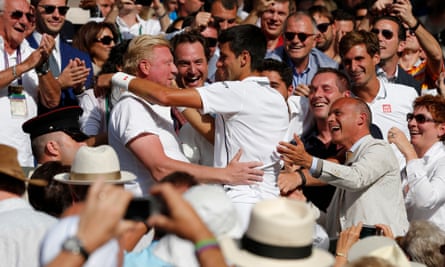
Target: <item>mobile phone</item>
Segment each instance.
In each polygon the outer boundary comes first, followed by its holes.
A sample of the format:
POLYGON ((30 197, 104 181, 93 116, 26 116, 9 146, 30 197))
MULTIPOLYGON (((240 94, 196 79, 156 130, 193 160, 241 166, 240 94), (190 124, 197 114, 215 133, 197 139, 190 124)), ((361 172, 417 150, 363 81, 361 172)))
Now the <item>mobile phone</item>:
POLYGON ((366 237, 371 236, 379 235, 379 232, 375 225, 365 225, 365 223, 362 227, 359 238, 361 239, 366 237))
POLYGON ((136 221, 143 221, 145 220, 152 214, 159 211, 159 202, 156 198, 152 197, 136 197, 131 200, 127 208, 126 212, 124 216, 124 219, 136 221))
POLYGON ((147 6, 151 6, 152 2, 152 0, 135 0, 135 4, 138 5, 147 6))

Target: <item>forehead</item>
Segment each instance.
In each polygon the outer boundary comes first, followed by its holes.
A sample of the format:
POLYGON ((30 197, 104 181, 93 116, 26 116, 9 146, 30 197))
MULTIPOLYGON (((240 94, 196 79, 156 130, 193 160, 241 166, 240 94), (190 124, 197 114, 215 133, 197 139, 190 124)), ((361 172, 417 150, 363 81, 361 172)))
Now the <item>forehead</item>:
POLYGON ((179 59, 187 57, 196 57, 205 58, 205 55, 204 48, 200 42, 196 42, 192 43, 188 42, 184 42, 186 43, 181 43, 176 46, 175 51, 175 55, 177 59, 179 59))
POLYGON ((347 52, 344 57, 346 58, 350 58, 359 57, 357 56, 363 57, 370 56, 367 51, 366 48, 365 44, 359 44, 352 47, 347 52))
POLYGON ((335 24, 337 29, 346 32, 351 32, 353 30, 354 26, 354 25, 353 21, 349 20, 335 20, 335 24))
POLYGON ((268 10, 272 10, 283 11, 287 13, 289 12, 289 3, 288 1, 282 2, 277 2, 277 1, 275 2, 266 9, 268 10))
POLYGON ((4 2, 4 9, 7 10, 15 10, 28 11, 30 8, 30 4, 24 0, 13 0, 15 1, 10 0, 4 2))
POLYGON ((382 19, 374 23, 374 28, 383 29, 390 29, 394 31, 397 31, 398 29, 398 24, 395 22, 390 20, 384 19, 382 19))
POLYGON ((314 20, 318 23, 323 22, 329 22, 329 18, 328 17, 324 15, 319 12, 315 13, 313 16, 314 20))
POLYGON ((64 0, 41 0, 40 2, 39 0, 39 5, 51 5, 62 6, 66 5, 66 1, 64 0))
POLYGON ((313 86, 330 85, 336 88, 337 88, 337 83, 336 85, 337 77, 335 74, 328 72, 324 72, 326 73, 322 73, 315 75, 311 83, 312 87, 313 86))
POLYGON ((294 18, 296 17, 289 18, 288 22, 287 23, 286 30, 292 30, 298 32, 304 32, 309 33, 314 31, 314 28, 311 19, 305 16, 300 16, 302 17, 294 18))
POLYGON ((155 47, 154 47, 152 52, 153 52, 151 57, 153 61, 158 61, 169 60, 173 58, 173 56, 171 53, 170 49, 166 46, 157 46, 155 47))

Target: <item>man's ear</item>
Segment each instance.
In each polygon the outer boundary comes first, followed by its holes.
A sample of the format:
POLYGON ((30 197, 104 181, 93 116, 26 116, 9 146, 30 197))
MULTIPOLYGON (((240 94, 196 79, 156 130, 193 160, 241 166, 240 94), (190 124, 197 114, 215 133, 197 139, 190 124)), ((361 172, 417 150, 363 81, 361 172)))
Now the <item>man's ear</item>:
POLYGON ((251 62, 251 57, 250 53, 246 50, 243 50, 239 56, 239 60, 241 67, 245 67, 248 63, 250 66, 251 62))
POLYGON ((148 76, 150 74, 151 64, 148 60, 144 59, 140 61, 138 65, 138 71, 144 76, 148 76))
POLYGON ((59 144, 55 141, 51 140, 52 141, 48 141, 45 146, 45 153, 53 157, 58 157, 60 154, 60 148, 59 144))

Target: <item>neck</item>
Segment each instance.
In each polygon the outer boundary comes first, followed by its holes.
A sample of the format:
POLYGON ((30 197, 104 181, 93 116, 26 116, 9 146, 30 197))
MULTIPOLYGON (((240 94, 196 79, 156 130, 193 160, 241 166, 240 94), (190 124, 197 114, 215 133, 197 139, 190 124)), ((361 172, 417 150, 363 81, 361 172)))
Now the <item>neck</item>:
POLYGON ((326 145, 327 145, 331 143, 331 134, 329 130, 329 126, 327 120, 328 119, 316 119, 316 126, 318 131, 318 135, 316 136, 326 145))
POLYGON ((379 65, 384 71, 389 78, 393 77, 395 76, 398 62, 398 57, 395 56, 391 58, 386 60, 382 60, 379 65))
POLYGON ((419 59, 420 51, 418 50, 406 50, 406 48, 403 52, 402 56, 400 57, 399 62, 400 66, 405 70, 411 69, 418 60, 419 59))
POLYGON ((324 54, 333 59, 337 57, 336 48, 335 50, 335 46, 336 45, 332 44, 331 45, 327 50, 323 51, 324 54))
POLYGON ((374 76, 366 85, 354 87, 352 89, 353 93, 357 96, 364 101, 368 103, 372 102, 377 95, 380 87, 380 83, 378 79, 374 76))
POLYGON ((128 12, 130 13, 120 14, 119 16, 125 23, 126 25, 130 27, 135 24, 137 23, 137 18, 136 13, 132 12, 128 12))
POLYGON ((302 73, 307 67, 309 62, 309 56, 306 56, 305 58, 293 60, 291 61, 294 63, 296 72, 298 73, 302 73))
POLYGON ((0 200, 4 200, 12 198, 19 198, 21 197, 13 193, 6 191, 4 191, 0 190, 0 200))
POLYGON ((279 39, 279 37, 277 37, 274 39, 272 39, 272 36, 270 40, 268 37, 267 42, 267 50, 270 51, 275 49, 278 43, 279 39))

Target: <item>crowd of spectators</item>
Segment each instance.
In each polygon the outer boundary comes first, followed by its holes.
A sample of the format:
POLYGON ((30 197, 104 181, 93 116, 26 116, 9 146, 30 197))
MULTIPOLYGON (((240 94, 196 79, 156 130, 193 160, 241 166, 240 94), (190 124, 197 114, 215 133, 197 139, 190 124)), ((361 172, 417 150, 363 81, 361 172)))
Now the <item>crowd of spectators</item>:
POLYGON ((0 0, 0 122, 0 261, 2 266, 251 266, 383 266, 414 266, 445 267, 445 2, 440 0, 80 0, 78 8, 88 11, 90 17, 81 25, 73 24, 66 18, 73 7, 67 0, 0 0))

